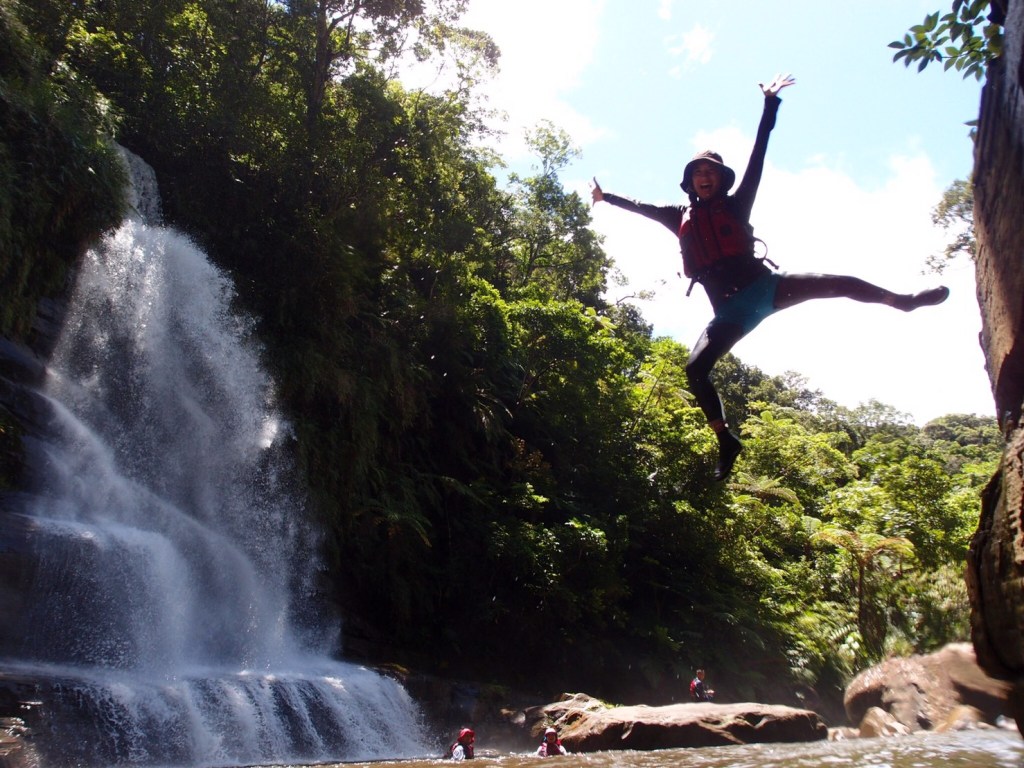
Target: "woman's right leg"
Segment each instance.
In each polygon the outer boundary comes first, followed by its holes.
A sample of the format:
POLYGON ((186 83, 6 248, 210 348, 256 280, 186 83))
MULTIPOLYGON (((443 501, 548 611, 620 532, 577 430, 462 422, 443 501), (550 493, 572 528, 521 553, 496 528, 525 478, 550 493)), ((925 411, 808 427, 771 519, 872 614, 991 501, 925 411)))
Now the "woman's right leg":
POLYGON ((710 373, 716 363, 745 335, 742 327, 736 324, 711 322, 704 331, 691 352, 686 368, 690 388, 719 442, 719 459, 714 472, 715 480, 721 480, 728 475, 742 448, 740 441, 729 431, 721 400, 710 379, 710 373))

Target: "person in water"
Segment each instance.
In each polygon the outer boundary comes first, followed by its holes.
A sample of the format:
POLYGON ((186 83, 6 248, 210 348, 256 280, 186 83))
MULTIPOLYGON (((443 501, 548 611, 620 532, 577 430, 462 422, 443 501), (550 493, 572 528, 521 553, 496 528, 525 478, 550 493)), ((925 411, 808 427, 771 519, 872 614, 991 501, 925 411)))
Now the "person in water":
POLYGON ((556 729, 552 727, 548 727, 544 733, 543 739, 536 752, 536 756, 547 757, 551 757, 569 754, 561 743, 556 729))
POLYGON ((733 194, 729 194, 737 176, 716 151, 699 152, 685 167, 680 185, 689 198, 689 205, 655 206, 603 191, 595 176, 592 191, 593 203, 603 201, 662 223, 679 237, 685 276, 703 286, 715 314, 691 351, 686 370, 691 389, 719 443, 714 479, 723 480, 730 472, 743 447, 738 437, 729 429, 722 403, 709 377, 714 366, 735 344, 771 314, 812 299, 845 297, 860 302, 884 304, 906 312, 942 302, 949 296, 948 288, 941 286, 912 294, 895 293, 853 276, 820 274, 790 274, 773 272, 755 253, 755 242, 750 217, 763 169, 768 140, 781 102, 779 91, 796 83, 794 77, 778 76, 767 85, 759 84, 764 96, 764 106, 754 146, 740 185, 733 194))
POLYGON ((473 730, 469 728, 462 728, 460 731, 456 740, 448 749, 446 757, 455 761, 460 761, 474 758, 474 752, 475 734, 473 730))

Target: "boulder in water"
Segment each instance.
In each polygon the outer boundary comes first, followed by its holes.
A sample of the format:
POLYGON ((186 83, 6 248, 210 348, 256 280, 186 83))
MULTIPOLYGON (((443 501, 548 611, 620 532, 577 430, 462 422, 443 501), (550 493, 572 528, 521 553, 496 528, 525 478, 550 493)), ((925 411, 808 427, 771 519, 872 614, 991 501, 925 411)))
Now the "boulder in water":
POLYGON ((860 722, 870 708, 879 707, 912 731, 933 729, 937 724, 946 720, 954 709, 960 705, 974 706, 986 722, 994 723, 999 716, 1008 714, 1009 685, 986 674, 978 665, 972 645, 965 643, 948 645, 934 654, 887 660, 859 674, 847 688, 844 703, 851 724, 860 722))

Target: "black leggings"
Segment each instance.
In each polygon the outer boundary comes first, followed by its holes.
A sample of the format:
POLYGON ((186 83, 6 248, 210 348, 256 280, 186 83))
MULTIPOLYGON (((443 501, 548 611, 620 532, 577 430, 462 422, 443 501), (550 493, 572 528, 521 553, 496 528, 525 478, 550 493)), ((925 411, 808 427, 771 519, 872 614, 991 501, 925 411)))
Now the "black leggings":
POLYGON ((713 367, 745 334, 742 326, 730 323, 712 323, 705 328, 690 354, 686 367, 686 371, 690 389, 709 423, 725 420, 724 410, 721 400, 710 379, 710 374, 713 367))
MULTIPOLYGON (((746 334, 743 327, 737 324, 712 321, 704 330, 691 352, 686 368, 690 388, 709 423, 724 420, 725 416, 721 400, 710 379, 711 368, 746 334)), ((847 298, 866 303, 879 303, 893 306, 902 296, 855 277, 817 274, 795 274, 780 276, 773 303, 776 310, 784 309, 812 299, 827 298, 847 298)))

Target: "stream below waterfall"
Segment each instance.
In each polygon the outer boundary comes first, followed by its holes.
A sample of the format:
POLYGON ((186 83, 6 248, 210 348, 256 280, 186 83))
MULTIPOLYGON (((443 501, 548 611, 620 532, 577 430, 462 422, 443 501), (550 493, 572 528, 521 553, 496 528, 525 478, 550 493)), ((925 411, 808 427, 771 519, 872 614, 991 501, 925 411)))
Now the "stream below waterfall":
MULTIPOLYGON (((769 744, 648 751, 610 751, 551 758, 542 763, 553 767, 583 766, 587 768, 1021 768, 1024 764, 1024 741, 1017 731, 985 729, 944 734, 925 733, 889 739, 878 738, 791 744, 769 744)), ((532 755, 491 753, 481 748, 473 764, 501 768, 536 767, 541 759, 532 755)), ((401 768, 436 768, 440 765, 451 765, 450 761, 432 759, 345 764, 336 768, 381 768, 386 765, 401 768)))

